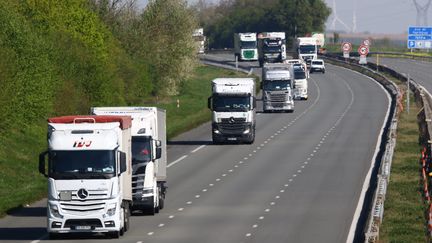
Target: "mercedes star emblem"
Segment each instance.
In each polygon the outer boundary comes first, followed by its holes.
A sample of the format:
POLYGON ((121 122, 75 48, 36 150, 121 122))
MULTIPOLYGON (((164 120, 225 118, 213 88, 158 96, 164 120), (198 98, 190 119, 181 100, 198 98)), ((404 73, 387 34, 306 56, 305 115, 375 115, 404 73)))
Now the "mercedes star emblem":
POLYGON ((77 195, 80 199, 84 199, 88 197, 89 194, 87 190, 85 189, 79 189, 77 193, 77 195))
POLYGON ((230 117, 229 119, 229 123, 234 123, 235 122, 235 118, 234 117, 230 117))

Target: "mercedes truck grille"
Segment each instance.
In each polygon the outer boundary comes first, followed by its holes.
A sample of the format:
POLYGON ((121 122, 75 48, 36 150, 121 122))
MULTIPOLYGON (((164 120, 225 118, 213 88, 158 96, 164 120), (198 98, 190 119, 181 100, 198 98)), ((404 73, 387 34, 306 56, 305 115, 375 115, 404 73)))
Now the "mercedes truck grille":
POLYGON ((79 190, 72 192, 72 197, 70 201, 60 201, 60 204, 62 211, 72 214, 80 215, 88 212, 104 210, 105 206, 105 200, 108 199, 108 190, 88 190, 88 193, 85 198, 83 196, 79 197, 78 194, 79 190))
POLYGON ((102 227, 102 224, 100 220, 98 219, 67 219, 64 226, 66 228, 74 228, 77 226, 85 226, 98 227, 102 227))

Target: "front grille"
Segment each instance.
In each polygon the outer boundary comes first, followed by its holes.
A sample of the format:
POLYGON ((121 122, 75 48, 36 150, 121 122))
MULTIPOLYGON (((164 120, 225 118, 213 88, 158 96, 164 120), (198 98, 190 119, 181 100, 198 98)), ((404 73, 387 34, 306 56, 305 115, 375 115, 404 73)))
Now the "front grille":
POLYGON ((271 105, 272 107, 277 108, 283 108, 284 107, 284 103, 278 103, 272 102, 271 105))
POLYGON ((247 51, 243 51, 243 54, 244 58, 249 59, 253 58, 255 53, 253 50, 245 50, 247 51))
POLYGON ((244 123, 246 120, 246 118, 222 118, 221 121, 223 123, 244 123))
POLYGON ((134 172, 132 178, 132 195, 134 196, 141 195, 144 185, 145 174, 146 166, 147 163, 142 163, 142 165, 138 165, 138 166, 134 172))
POLYGON ((105 200, 109 198, 107 190, 88 190, 88 195, 86 199, 82 199, 77 196, 77 191, 73 191, 71 195, 72 199, 69 201, 61 201, 60 206, 63 212, 79 215, 88 212, 94 212, 104 210, 105 204, 105 200))
POLYGON ((100 220, 98 219, 68 219, 70 220, 66 220, 64 228, 73 228, 77 226, 87 226, 98 227, 102 227, 102 224, 100 220))
POLYGON ((287 101, 287 95, 285 94, 270 94, 270 101, 273 102, 283 102, 287 101))

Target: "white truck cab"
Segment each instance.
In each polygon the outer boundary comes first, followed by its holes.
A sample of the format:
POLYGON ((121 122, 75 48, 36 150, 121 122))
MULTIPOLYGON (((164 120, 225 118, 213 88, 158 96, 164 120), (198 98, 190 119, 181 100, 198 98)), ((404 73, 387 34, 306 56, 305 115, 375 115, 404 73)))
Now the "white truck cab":
POLYGON ((255 121, 256 111, 255 82, 253 78, 217 78, 212 81, 212 95, 208 100, 208 106, 212 111, 212 138, 214 143, 218 143, 226 141, 242 141, 250 144, 254 142, 255 136, 255 121))
POLYGON ((94 233, 98 232, 105 233, 117 238, 129 229, 130 208, 132 200, 131 175, 132 177, 131 157, 131 118, 127 116, 65 116, 48 119, 48 150, 39 155, 39 171, 48 178, 48 206, 47 217, 48 225, 47 229, 50 236, 54 238, 65 233, 94 233))
POLYGON ((165 110, 155 107, 92 107, 91 113, 97 115, 109 115, 113 116, 124 115, 132 117, 131 133, 132 137, 132 182, 133 210, 140 210, 148 213, 152 215, 159 212, 159 210, 163 208, 167 189, 166 184, 167 175, 166 172, 167 159, 166 142, 166 114, 165 110))
POLYGON ((293 64, 294 80, 294 84, 295 88, 294 91, 294 95, 295 99, 302 99, 307 100, 308 98, 308 82, 307 78, 309 77, 308 71, 307 70, 303 64, 293 64))
POLYGON ((254 61, 258 60, 257 38, 256 33, 235 33, 234 36, 234 54, 238 61, 254 61))
POLYGON ((294 76, 293 69, 292 65, 288 64, 276 63, 270 63, 264 65, 262 73, 262 84, 263 110, 264 112, 271 111, 283 111, 294 112, 294 99, 293 95, 294 83, 294 76))

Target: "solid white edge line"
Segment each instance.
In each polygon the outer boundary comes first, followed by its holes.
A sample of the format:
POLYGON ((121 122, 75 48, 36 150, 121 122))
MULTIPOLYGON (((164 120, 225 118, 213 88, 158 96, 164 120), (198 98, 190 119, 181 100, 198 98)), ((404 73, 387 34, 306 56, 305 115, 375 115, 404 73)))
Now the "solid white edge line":
POLYGON ((182 156, 178 159, 174 161, 166 166, 168 168, 176 164, 187 157, 187 155, 184 155, 182 156))
POLYGON ((374 155, 371 161, 371 165, 364 181, 362 189, 358 203, 353 218, 347 238, 346 243, 350 243, 353 242, 357 225, 360 215, 364 202, 367 189, 369 188, 372 170, 377 157, 380 145, 381 145, 383 132, 384 132, 384 128, 389 118, 391 106, 391 98, 389 92, 380 84, 377 81, 370 77, 355 71, 355 72, 368 78, 371 80, 383 90, 387 96, 388 102, 388 107, 385 118, 384 117, 383 123, 380 134, 377 140, 375 151, 374 155))
POLYGON ((190 152, 193 153, 194 153, 201 149, 205 147, 207 145, 202 145, 200 146, 195 149, 190 152))

